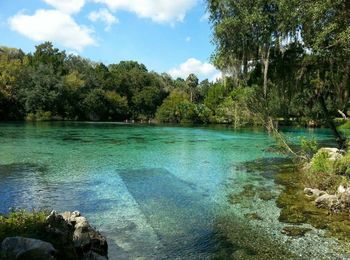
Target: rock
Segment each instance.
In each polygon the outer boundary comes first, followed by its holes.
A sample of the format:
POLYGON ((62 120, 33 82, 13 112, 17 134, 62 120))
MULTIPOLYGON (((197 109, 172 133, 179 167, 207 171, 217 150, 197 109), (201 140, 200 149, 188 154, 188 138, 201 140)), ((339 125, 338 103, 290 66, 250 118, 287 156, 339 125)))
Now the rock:
POLYGON ((106 238, 103 236, 91 226, 85 217, 81 216, 80 212, 76 211, 72 212, 65 212, 58 214, 53 210, 47 218, 47 222, 48 224, 47 229, 49 233, 54 235, 61 244, 74 246, 74 249, 77 255, 81 257, 92 256, 86 259, 101 259, 96 256, 98 255, 104 257, 108 255, 108 247, 106 238))
POLYGON ((340 205, 341 210, 344 211, 349 211, 350 209, 350 190, 348 189, 341 193, 338 193, 338 198, 340 205))
POLYGON ((339 193, 343 193, 347 191, 346 190, 344 186, 342 185, 340 185, 337 190, 338 195, 339 193))
POLYGON ((50 243, 35 239, 20 237, 9 237, 4 239, 1 245, 2 253, 5 255, 5 259, 19 259, 38 260, 55 259, 56 249, 50 243))
POLYGON ((310 197, 314 197, 316 198, 321 196, 325 194, 326 194, 326 192, 318 189, 306 188, 305 187, 304 192, 305 194, 310 197))
POLYGON ((329 159, 330 161, 334 161, 338 160, 342 158, 344 153, 345 153, 344 151, 336 148, 322 148, 317 152, 327 152, 329 155, 329 159))
POLYGON ((244 215, 245 217, 246 218, 250 220, 255 220, 262 221, 263 219, 261 216, 256 213, 248 213, 244 215))
POLYGON ((338 206, 339 203, 338 198, 336 195, 334 195, 325 194, 317 198, 315 202, 317 207, 322 208, 328 209, 332 209, 338 206))
POLYGON ((304 228, 293 226, 287 226, 286 228, 285 226, 281 232, 289 236, 298 237, 304 236, 307 232, 311 231, 311 229, 309 228, 304 228))
POLYGON ((73 225, 74 227, 76 220, 76 218, 81 217, 81 215, 79 211, 76 211, 72 212, 64 212, 60 214, 64 219, 67 222, 73 225))

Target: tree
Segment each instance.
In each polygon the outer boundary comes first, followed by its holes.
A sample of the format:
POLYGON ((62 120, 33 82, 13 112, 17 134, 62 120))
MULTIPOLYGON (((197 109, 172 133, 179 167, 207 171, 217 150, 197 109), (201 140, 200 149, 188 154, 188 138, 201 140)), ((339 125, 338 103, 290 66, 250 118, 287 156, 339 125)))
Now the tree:
POLYGON ((254 1, 238 0, 234 1, 230 0, 208 0, 208 8, 210 12, 210 18, 214 26, 214 40, 216 44, 216 49, 213 59, 215 64, 221 69, 230 73, 238 80, 246 77, 249 70, 249 63, 255 64, 260 63, 263 69, 263 93, 265 100, 267 97, 268 75, 271 49, 277 46, 281 36, 278 31, 278 5, 276 0, 260 0, 254 1))
POLYGON ((190 94, 190 101, 193 102, 195 98, 195 94, 194 94, 196 89, 198 85, 199 80, 198 79, 196 75, 192 73, 192 74, 189 75, 186 80, 186 83, 188 87, 190 94))

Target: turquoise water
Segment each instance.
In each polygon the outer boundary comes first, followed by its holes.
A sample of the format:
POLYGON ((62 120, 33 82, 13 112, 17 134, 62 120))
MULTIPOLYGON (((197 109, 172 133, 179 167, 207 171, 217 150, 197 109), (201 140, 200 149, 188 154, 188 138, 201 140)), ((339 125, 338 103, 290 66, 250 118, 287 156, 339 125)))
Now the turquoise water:
MULTIPOLYGON (((277 221, 279 211, 274 200, 265 201, 257 198, 242 205, 232 205, 227 198, 229 194, 241 192, 244 185, 251 184, 264 188, 276 194, 281 191, 269 174, 249 172, 243 167, 243 163, 265 158, 268 165, 279 155, 268 152, 267 148, 274 144, 273 139, 260 130, 245 130, 237 131, 222 127, 212 128, 208 127, 194 128, 126 125, 121 124, 63 123, 43 123, 38 124, 0 124, 0 213, 5 213, 12 207, 35 209, 47 208, 59 211, 78 210, 88 217, 91 223, 108 237, 111 259, 176 259, 245 258, 261 258, 260 254, 273 256, 291 253, 300 255, 300 242, 311 241, 305 249, 305 254, 319 246, 332 255, 331 245, 337 247, 337 241, 324 239, 317 230, 302 240, 288 242, 289 238, 280 234, 282 224, 277 221), (266 221, 248 220, 245 214, 250 212, 258 212, 266 221)), ((332 135, 326 130, 308 131, 300 129, 286 131, 286 135, 297 141, 300 135, 314 136, 321 140, 330 140, 332 135)))

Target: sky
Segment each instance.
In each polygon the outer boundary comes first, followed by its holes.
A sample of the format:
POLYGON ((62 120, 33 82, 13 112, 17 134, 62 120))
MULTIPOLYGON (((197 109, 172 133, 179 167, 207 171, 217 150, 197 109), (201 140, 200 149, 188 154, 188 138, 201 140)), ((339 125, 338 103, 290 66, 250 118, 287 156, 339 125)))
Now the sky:
POLYGON ((179 77, 186 78, 190 73, 194 73, 201 79, 215 80, 220 74, 210 62, 210 57, 215 47, 211 44, 212 35, 211 28, 206 11, 205 0, 0 0, 0 46, 4 46, 20 48, 27 53, 35 51, 35 46, 45 41, 52 41, 54 46, 71 53, 83 56, 97 62, 102 62, 106 64, 117 63, 122 60, 134 60, 146 65, 148 69, 161 73, 166 72, 175 78, 179 77))

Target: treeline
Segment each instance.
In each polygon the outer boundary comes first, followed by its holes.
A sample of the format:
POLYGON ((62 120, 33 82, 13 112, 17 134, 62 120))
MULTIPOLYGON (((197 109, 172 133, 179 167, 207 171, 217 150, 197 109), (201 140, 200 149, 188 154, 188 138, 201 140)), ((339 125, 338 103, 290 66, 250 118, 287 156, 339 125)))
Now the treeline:
POLYGON ((75 55, 69 55, 53 46, 49 41, 37 46, 35 52, 27 54, 18 49, 4 47, 0 48, 0 120, 74 120, 115 121, 156 119, 161 122, 177 123, 181 122, 198 123, 225 123, 246 124, 252 122, 249 112, 244 109, 246 98, 252 94, 251 90, 235 86, 233 81, 229 78, 223 81, 213 83, 206 80, 200 82, 194 73, 185 78, 172 79, 167 73, 160 74, 148 71, 145 66, 134 61, 124 61, 106 66, 75 55))
POLYGON ((0 120, 19 120, 23 119, 36 120, 48 120, 52 119, 71 120, 106 120, 121 121, 129 119, 145 119, 154 118, 158 107, 162 104, 164 99, 175 89, 181 89, 182 93, 188 92, 188 86, 184 80, 180 79, 174 80, 167 74, 158 74, 154 72, 149 72, 144 65, 133 61, 125 61, 107 66, 102 63, 97 63, 75 55, 68 55, 54 47, 51 43, 47 42, 37 46, 33 54, 25 54, 21 50, 4 47, 0 48, 0 120))
POLYGON ((26 54, 16 49, 0 48, 0 119, 5 120, 27 119, 32 120, 52 119, 73 120, 108 120, 115 121, 156 119, 161 122, 224 123, 231 123, 237 126, 259 124, 278 119, 301 124, 328 125, 338 135, 334 122, 335 117, 348 117, 350 85, 350 2, 346 0, 323 1, 319 0, 259 0, 255 1, 207 0, 208 8, 213 29, 216 50, 212 57, 213 62, 225 75, 222 80, 213 83, 206 80, 199 82, 197 76, 192 74, 185 79, 173 79, 168 75, 148 71, 145 66, 133 61, 125 61, 107 66, 101 63, 92 62, 79 56, 69 55, 53 47, 51 43, 45 43, 38 46, 33 54, 26 54))

